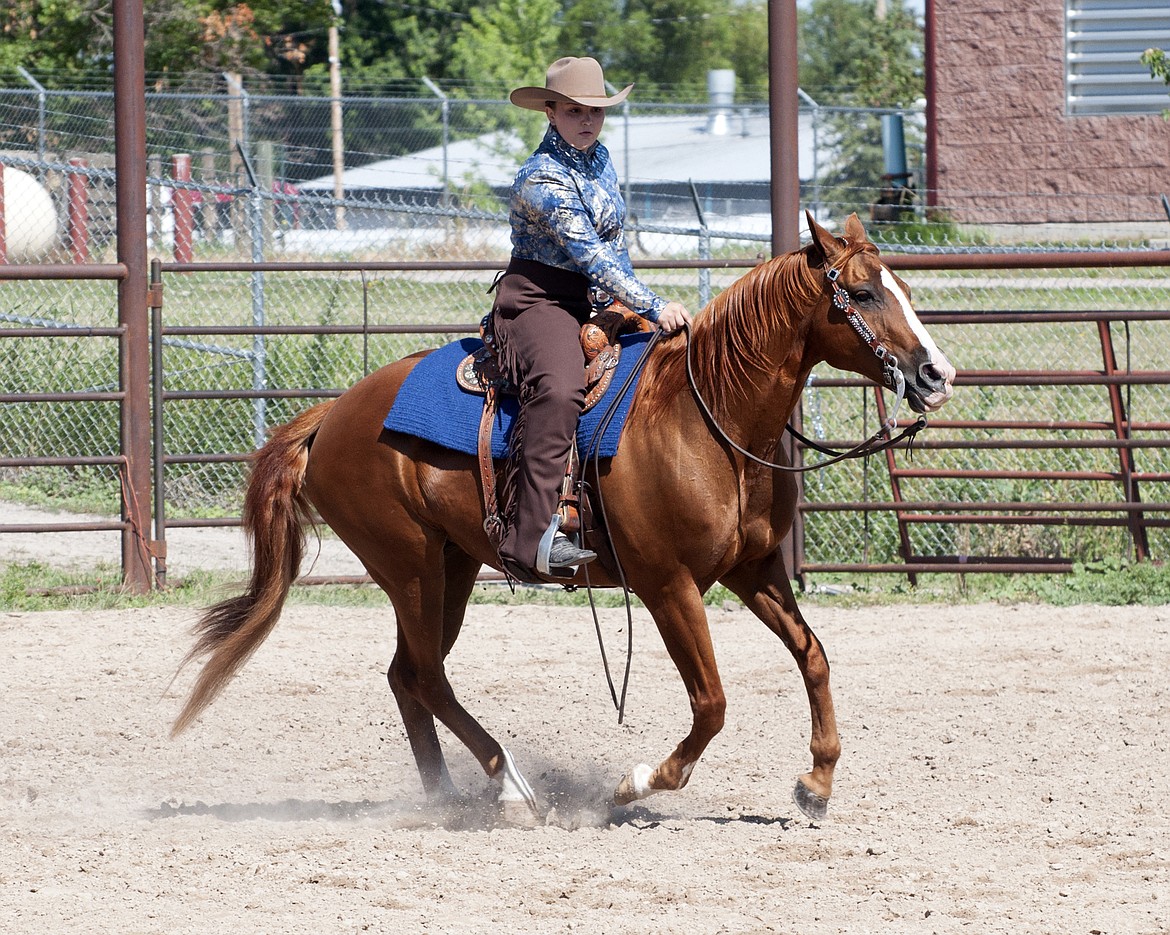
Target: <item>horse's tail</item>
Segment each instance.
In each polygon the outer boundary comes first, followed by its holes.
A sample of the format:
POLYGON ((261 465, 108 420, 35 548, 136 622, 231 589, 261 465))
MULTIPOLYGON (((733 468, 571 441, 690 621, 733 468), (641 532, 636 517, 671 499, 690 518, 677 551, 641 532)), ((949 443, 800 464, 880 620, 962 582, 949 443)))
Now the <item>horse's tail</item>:
POLYGON ((255 453, 245 496, 242 524, 252 550, 252 575, 246 591, 239 596, 219 602, 208 609, 192 630, 197 640, 179 666, 179 672, 190 662, 210 654, 171 730, 172 738, 182 732, 216 697, 275 627, 291 586, 298 574, 305 549, 304 525, 312 522, 311 507, 301 488, 305 475, 310 445, 334 401, 327 401, 307 410, 274 431, 266 445, 255 453))

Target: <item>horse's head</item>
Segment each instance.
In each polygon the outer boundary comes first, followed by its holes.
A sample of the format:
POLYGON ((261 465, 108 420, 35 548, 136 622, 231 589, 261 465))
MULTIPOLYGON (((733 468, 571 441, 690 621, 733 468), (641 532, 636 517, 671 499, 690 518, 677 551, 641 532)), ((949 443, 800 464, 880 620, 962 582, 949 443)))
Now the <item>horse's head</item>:
POLYGON ((855 213, 845 222, 844 237, 838 239, 814 221, 810 213, 808 219, 813 240, 805 250, 809 265, 823 270, 825 291, 829 299, 827 333, 818 337, 819 350, 830 365, 864 375, 896 391, 900 380, 904 379, 905 398, 913 410, 920 413, 937 410, 951 398, 956 371, 920 322, 911 303, 909 287, 878 259, 878 250, 869 240, 855 213))

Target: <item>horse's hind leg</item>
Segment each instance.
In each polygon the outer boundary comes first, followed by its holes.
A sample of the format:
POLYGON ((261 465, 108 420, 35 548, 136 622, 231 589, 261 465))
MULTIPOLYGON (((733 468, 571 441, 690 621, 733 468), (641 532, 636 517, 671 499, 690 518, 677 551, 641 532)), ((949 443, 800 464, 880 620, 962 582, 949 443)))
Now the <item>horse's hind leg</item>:
POLYGON ((810 705, 812 770, 799 778, 794 791, 795 804, 810 818, 819 819, 825 816, 832 789, 833 776, 840 753, 840 743, 830 685, 830 667, 821 643, 802 617, 779 552, 763 560, 742 564, 720 580, 743 600, 748 608, 779 636, 794 657, 803 678, 810 705))
POLYGON ((472 752, 486 773, 501 784, 500 800, 504 804, 506 817, 517 820, 517 810, 535 818, 539 816, 534 794, 508 754, 456 700, 442 664, 460 633, 468 600, 481 564, 448 543, 437 560, 411 572, 400 565, 394 582, 382 585, 392 599, 398 619, 398 642, 388 677, 400 710, 425 791, 429 798, 454 793, 435 727, 436 717, 472 752))
POLYGON ((386 676, 394 695, 427 799, 431 802, 457 798, 457 792, 450 777, 431 713, 417 700, 411 687, 411 676, 407 673, 406 654, 403 648, 404 640, 402 631, 399 626, 397 647, 386 676))
MULTIPOLYGON (((417 697, 415 673, 407 647, 407 639, 399 620, 395 653, 387 673, 387 679, 399 709, 427 800, 456 797, 457 793, 449 774, 431 711, 422 704, 417 697)), ((444 583, 441 646, 441 658, 445 659, 456 642, 464 621, 466 606, 475 583, 480 565, 460 550, 449 545, 444 551, 444 583)))

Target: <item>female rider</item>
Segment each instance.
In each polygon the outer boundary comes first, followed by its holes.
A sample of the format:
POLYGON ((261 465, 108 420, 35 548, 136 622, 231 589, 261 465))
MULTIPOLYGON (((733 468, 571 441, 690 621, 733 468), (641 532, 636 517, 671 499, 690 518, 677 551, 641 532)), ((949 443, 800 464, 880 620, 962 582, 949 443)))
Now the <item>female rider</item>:
POLYGON ((564 576, 567 570, 597 557, 560 532, 557 501, 585 395, 583 354, 579 338, 580 327, 598 306, 616 300, 671 333, 692 321, 684 305, 658 296, 636 277, 624 239, 625 205, 607 149, 598 140, 607 108, 623 102, 633 86, 607 97, 601 66, 593 58, 561 58, 548 68, 545 87, 521 87, 512 92, 509 100, 523 108, 544 111, 549 125, 541 144, 521 167, 513 185, 510 206, 512 254, 508 268, 498 282, 491 323, 503 374, 520 390, 520 412, 513 430, 517 460, 513 467, 513 499, 499 553, 506 570, 526 580, 534 569, 544 575, 564 576))

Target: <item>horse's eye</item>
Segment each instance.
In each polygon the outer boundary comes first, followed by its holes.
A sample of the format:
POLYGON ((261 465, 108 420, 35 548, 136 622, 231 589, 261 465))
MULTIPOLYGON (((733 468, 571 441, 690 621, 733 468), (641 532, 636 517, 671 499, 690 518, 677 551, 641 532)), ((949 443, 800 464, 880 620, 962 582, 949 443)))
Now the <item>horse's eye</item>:
POLYGON ((860 304, 871 304, 874 300, 874 293, 867 289, 860 289, 855 292, 853 298, 860 304))

